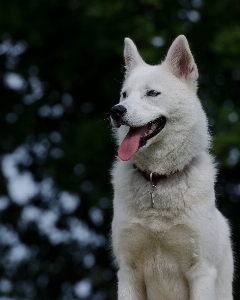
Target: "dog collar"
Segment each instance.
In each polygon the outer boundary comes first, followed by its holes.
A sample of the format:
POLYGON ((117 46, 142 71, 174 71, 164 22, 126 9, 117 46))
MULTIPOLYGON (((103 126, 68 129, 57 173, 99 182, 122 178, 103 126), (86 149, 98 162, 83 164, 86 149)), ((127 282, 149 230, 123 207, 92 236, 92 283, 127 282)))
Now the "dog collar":
POLYGON ((136 164, 133 164, 133 168, 138 170, 138 171, 146 180, 150 181, 152 187, 152 191, 150 192, 151 198, 151 208, 154 208, 154 198, 156 187, 156 183, 158 180, 167 178, 179 172, 179 170, 177 170, 173 172, 168 175, 164 174, 160 174, 151 172, 144 171, 137 167, 136 164))
POLYGON ((179 172, 179 170, 177 170, 173 172, 168 175, 166 174, 162 174, 154 173, 142 170, 139 167, 138 168, 136 164, 133 164, 133 168, 138 170, 139 173, 147 180, 152 182, 156 182, 161 179, 164 179, 170 177, 175 174, 179 172))

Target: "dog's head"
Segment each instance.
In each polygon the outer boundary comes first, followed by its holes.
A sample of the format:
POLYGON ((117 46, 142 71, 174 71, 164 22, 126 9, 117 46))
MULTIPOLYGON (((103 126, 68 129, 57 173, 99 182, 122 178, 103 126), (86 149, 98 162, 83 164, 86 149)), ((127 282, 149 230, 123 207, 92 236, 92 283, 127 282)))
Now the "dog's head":
POLYGON ((192 55, 186 37, 181 35, 174 41, 169 50, 166 59, 159 65, 150 66, 144 62, 132 40, 128 38, 125 39, 124 55, 126 67, 125 80, 122 87, 119 105, 112 106, 111 113, 111 120, 114 127, 117 128, 117 134, 119 145, 118 155, 120 159, 126 161, 130 159, 144 169, 154 171, 154 164, 158 163, 161 172, 167 172, 171 173, 174 169, 181 169, 196 155, 207 148, 209 144, 209 138, 206 118, 196 94, 197 87, 196 82, 198 75, 198 71, 192 55))

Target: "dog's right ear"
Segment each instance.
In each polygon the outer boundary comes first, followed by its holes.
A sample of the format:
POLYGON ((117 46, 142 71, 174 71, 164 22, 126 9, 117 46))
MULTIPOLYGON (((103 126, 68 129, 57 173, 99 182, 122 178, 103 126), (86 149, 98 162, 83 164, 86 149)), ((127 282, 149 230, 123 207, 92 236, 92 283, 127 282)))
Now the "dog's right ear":
POLYGON ((140 65, 144 65, 145 63, 139 53, 136 46, 130 38, 125 38, 124 56, 125 62, 126 74, 130 73, 135 67, 140 65))

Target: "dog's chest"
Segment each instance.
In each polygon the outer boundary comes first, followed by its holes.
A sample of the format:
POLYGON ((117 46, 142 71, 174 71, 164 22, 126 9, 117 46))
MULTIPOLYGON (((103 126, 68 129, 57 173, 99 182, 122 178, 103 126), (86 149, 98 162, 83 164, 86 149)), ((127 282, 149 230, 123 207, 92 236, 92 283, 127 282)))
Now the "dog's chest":
POLYGON ((143 178, 137 171, 132 171, 130 167, 124 166, 124 171, 122 165, 118 165, 115 175, 115 192, 114 207, 113 232, 113 242, 114 252, 117 258, 119 264, 123 263, 134 268, 144 268, 146 272, 162 272, 175 274, 186 271, 195 263, 199 256, 199 239, 189 219, 189 213, 186 201, 189 196, 190 190, 184 181, 180 182, 173 178, 159 182, 155 192, 155 201, 153 209, 151 206, 151 194, 152 190, 151 183, 143 178), (132 176, 120 177, 119 170, 126 175, 129 171, 132 176))
POLYGON ((199 254, 198 240, 196 235, 189 226, 182 224, 177 224, 169 227, 169 228, 162 226, 162 231, 160 223, 158 228, 150 228, 151 224, 146 224, 142 223, 133 223, 126 226, 119 230, 118 235, 117 248, 121 254, 121 256, 126 264, 130 267, 137 268, 144 268, 144 272, 171 273, 186 272, 197 261, 199 254))

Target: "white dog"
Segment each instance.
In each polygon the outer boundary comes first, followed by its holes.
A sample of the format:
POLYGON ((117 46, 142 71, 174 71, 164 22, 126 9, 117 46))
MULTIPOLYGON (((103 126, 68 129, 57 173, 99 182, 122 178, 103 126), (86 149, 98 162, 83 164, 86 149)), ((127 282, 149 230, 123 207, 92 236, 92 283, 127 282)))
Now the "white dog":
POLYGON ((213 159, 209 153, 210 140, 206 117, 196 93, 197 87, 198 70, 185 37, 180 35, 172 44, 165 60, 159 65, 150 66, 144 62, 132 40, 126 37, 124 53, 126 66, 126 74, 121 93, 120 103, 111 109, 111 117, 116 133, 119 146, 118 157, 112 171, 112 180, 114 188, 114 216, 112 226, 112 236, 113 250, 119 267, 118 276, 118 300, 232 300, 233 260, 228 223, 215 206, 214 184, 216 172, 213 159))

